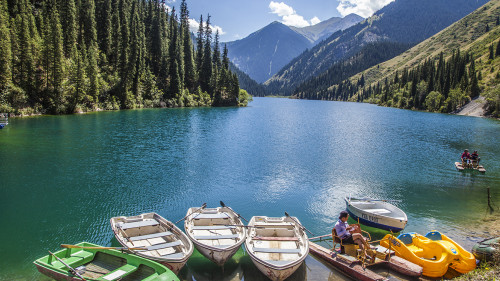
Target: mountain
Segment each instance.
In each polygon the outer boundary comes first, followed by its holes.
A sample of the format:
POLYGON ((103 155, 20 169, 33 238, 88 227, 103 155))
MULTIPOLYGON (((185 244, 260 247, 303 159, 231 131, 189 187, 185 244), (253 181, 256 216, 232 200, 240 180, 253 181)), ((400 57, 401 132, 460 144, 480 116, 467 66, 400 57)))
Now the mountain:
POLYGON ((225 43, 228 48, 230 60, 241 70, 247 74, 253 79, 260 83, 265 82, 286 64, 319 41, 339 30, 347 28, 363 20, 363 18, 354 14, 341 18, 332 18, 312 26, 302 28, 290 27, 278 22, 274 22, 259 30, 240 40, 225 43))
POLYGON ((491 1, 445 29, 403 53, 391 59, 376 65, 345 80, 329 81, 331 86, 318 89, 316 83, 324 81, 317 79, 312 79, 299 87, 300 91, 296 92, 297 98, 336 100, 362 101, 374 103, 384 106, 440 112, 454 112, 465 104, 481 95, 486 99, 488 112, 496 117, 500 116, 500 0, 491 1))
POLYGON ((327 20, 321 22, 315 25, 300 28, 296 27, 290 27, 297 32, 307 38, 314 43, 318 43, 337 31, 346 29, 364 20, 364 18, 355 14, 349 14, 343 18, 339 17, 333 17, 327 20))
POLYGON ((280 69, 293 58, 312 46, 312 43, 306 38, 289 27, 276 21, 251 34, 247 37, 243 39, 226 43, 228 50, 228 56, 233 63, 241 70, 260 83, 265 81, 280 69))
POLYGON ((343 31, 338 31, 317 45, 293 60, 265 83, 271 93, 281 95, 291 95, 295 87, 312 77, 317 76, 327 70, 336 62, 353 56, 361 50, 367 44, 380 41, 415 44, 433 35, 487 2, 487 0, 422 0, 418 1, 410 0, 397 0, 377 12, 371 17, 343 31))

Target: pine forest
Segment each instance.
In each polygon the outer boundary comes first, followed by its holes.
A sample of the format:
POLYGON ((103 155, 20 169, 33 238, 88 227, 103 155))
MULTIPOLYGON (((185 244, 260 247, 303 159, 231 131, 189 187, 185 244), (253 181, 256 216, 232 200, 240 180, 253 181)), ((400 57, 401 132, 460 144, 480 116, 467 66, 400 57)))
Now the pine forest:
POLYGON ((200 18, 199 30, 194 37, 189 29, 189 13, 185 0, 181 3, 179 15, 173 8, 170 12, 161 0, 4 0, 0 4, 0 111, 23 115, 30 114, 63 114, 88 111, 159 107, 234 106, 244 106, 251 97, 245 91, 240 89, 237 75, 230 70, 226 47, 221 51, 218 32, 213 33, 210 23, 210 15, 200 18))

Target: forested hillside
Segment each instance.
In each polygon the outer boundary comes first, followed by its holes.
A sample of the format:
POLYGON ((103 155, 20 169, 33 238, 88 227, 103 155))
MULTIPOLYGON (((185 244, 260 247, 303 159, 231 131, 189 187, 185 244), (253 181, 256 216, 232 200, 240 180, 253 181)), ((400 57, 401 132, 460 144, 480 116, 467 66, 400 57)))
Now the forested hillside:
POLYGON ((0 4, 0 112, 10 112, 18 114, 46 113, 57 114, 101 110, 148 107, 214 106, 237 105, 246 99, 245 91, 240 93, 238 78, 230 69, 226 49, 221 55, 217 34, 213 35, 210 25, 210 17, 201 22, 196 41, 196 52, 190 36, 188 20, 189 14, 185 0, 182 2, 179 16, 175 10, 167 11, 161 0, 3 0, 0 4))
POLYGON ((331 67, 334 63, 353 56, 359 52, 364 46, 370 43, 382 41, 415 44, 431 36, 484 4, 487 0, 470 1, 466 0, 422 0, 418 1, 410 0, 397 0, 376 12, 373 16, 362 22, 343 31, 339 31, 308 51, 296 58, 265 83, 272 94, 291 95, 297 86, 310 78, 320 75, 331 67))
POLYGON ((453 112, 472 99, 482 94, 487 98, 490 113, 495 116, 500 116, 500 39, 500 1, 496 0, 488 3, 471 14, 439 33, 400 55, 392 59, 371 68, 341 82, 335 81, 329 88, 310 94, 306 87, 296 94, 302 98, 317 99, 362 101, 375 103, 385 106, 441 112, 453 112))

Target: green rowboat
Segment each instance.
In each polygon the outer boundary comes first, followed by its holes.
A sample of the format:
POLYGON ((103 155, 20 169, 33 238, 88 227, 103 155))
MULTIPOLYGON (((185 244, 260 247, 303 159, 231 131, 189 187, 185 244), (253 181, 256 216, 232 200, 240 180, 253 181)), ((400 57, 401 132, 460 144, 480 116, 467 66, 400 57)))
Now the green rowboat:
MULTIPOLYGON (((150 281, 154 280, 161 281, 179 281, 178 277, 166 267, 156 262, 131 254, 112 249, 66 248, 38 259, 34 262, 39 272, 56 280, 70 280, 74 281, 91 280, 97 280, 108 281, 115 280, 126 281, 139 280, 150 281)), ((101 247, 97 245, 85 242, 81 242, 75 246, 86 247, 101 247)))
POLYGON ((492 261, 496 252, 500 255, 500 237, 495 237, 497 238, 489 238, 475 244, 472 250, 472 252, 476 258, 482 261, 492 261))

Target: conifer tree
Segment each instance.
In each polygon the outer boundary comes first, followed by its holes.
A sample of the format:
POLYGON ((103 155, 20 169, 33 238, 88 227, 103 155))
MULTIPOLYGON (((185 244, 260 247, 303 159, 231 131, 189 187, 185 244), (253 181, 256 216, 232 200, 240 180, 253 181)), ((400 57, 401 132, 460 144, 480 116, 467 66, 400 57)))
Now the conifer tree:
POLYGON ((190 36, 189 23, 189 12, 187 8, 186 0, 183 0, 181 4, 181 25, 183 53, 184 69, 184 83, 186 87, 191 91, 189 92, 194 92, 195 87, 196 83, 196 72, 193 58, 192 45, 190 36))
POLYGON ((496 52, 495 56, 496 55, 497 57, 500 56, 500 39, 497 45, 496 52))
POLYGON ((175 8, 173 8, 170 18, 171 22, 170 28, 171 32, 170 44, 169 49, 169 56, 170 60, 169 65, 169 75, 170 81, 168 90, 166 98, 169 99, 179 98, 181 94, 182 90, 182 85, 180 73, 180 57, 179 34, 179 29, 177 25, 177 21, 175 13, 175 8))
POLYGON ((11 44, 9 26, 9 17, 6 0, 0 3, 0 99, 2 95, 2 92, 10 83, 12 76, 11 66, 12 60, 11 44))
POLYGON ((118 68, 121 51, 121 30, 120 17, 121 19, 120 12, 120 6, 121 0, 113 0, 112 26, 112 40, 113 44, 111 48, 111 54, 109 60, 114 66, 116 68, 118 68))
POLYGON ((204 16, 200 15, 199 29, 198 30, 197 35, 197 39, 196 51, 197 49, 196 55, 196 59, 197 73, 199 74, 201 71, 201 66, 202 68, 204 49, 203 51, 204 34, 203 17, 204 16))
POLYGON ((63 34, 64 38, 63 42, 64 44, 64 51, 67 58, 72 54, 75 47, 77 36, 76 8, 75 1, 73 0, 67 0, 62 2, 61 22, 63 30, 63 34))
POLYGON ((100 48, 107 56, 111 56, 112 44, 112 24, 113 26, 112 19, 112 0, 101 0, 101 5, 99 16, 99 18, 97 26, 99 26, 98 31, 98 40, 100 48))
POLYGON ((212 56, 211 52, 212 36, 212 31, 210 25, 210 15, 208 15, 207 20, 205 26, 205 38, 203 52, 204 50, 202 64, 200 76, 200 82, 201 90, 208 93, 212 99, 213 97, 213 89, 209 86, 212 78, 212 56))
POLYGON ((95 15, 95 4, 94 0, 86 0, 82 2, 82 6, 80 11, 81 15, 81 20, 83 24, 84 38, 86 46, 93 46, 97 41, 97 35, 95 15))
POLYGON ((15 54, 19 56, 18 63, 20 64, 13 66, 18 68, 18 84, 22 89, 28 93, 28 98, 33 100, 34 90, 34 80, 33 73, 35 64, 31 44, 32 40, 30 31, 29 24, 31 13, 30 9, 26 0, 25 0, 18 6, 22 7, 20 8, 19 13, 16 17, 16 23, 19 28, 19 35, 17 36, 19 44, 19 48, 17 53, 15 54))
POLYGON ((492 60, 494 59, 494 54, 495 56, 494 51, 494 47, 492 43, 489 47, 489 59, 492 60))
POLYGON ((70 98, 69 111, 74 112, 77 106, 82 104, 83 98, 86 94, 86 82, 87 78, 86 73, 82 59, 81 52, 75 48, 71 56, 73 59, 69 75, 69 93, 70 98))

